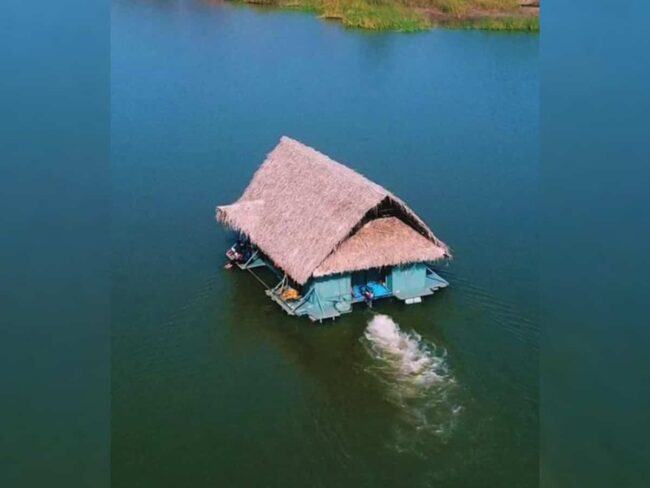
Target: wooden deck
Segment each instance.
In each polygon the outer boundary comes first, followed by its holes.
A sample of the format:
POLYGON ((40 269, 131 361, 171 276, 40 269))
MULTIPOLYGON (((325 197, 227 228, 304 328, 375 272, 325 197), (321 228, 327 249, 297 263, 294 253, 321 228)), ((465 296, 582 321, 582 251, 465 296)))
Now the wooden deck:
POLYGON ((266 267, 267 263, 259 256, 256 250, 255 253, 244 263, 234 262, 239 268, 244 270, 248 269, 252 269, 262 267, 266 267))
POLYGON ((288 315, 301 316, 307 315, 312 322, 321 322, 328 319, 334 319, 343 314, 328 302, 322 304, 322 308, 318 305, 304 300, 290 301, 285 300, 277 293, 270 289, 265 291, 266 295, 273 301, 279 305, 281 309, 285 311, 288 315))
POLYGON ((272 290, 265 290, 265 294, 271 298, 275 302, 289 315, 299 315, 295 312, 299 307, 297 306, 299 302, 292 303, 284 300, 276 293, 272 290))

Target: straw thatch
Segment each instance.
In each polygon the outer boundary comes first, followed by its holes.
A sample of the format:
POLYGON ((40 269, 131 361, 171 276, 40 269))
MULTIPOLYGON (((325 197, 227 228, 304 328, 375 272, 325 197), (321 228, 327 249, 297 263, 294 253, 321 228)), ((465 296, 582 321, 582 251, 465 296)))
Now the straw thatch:
MULTIPOLYGON (((342 242, 380 208, 393 207, 412 228, 412 233, 432 244, 441 251, 435 254, 429 247, 427 252, 406 254, 405 249, 395 249, 393 259, 383 262, 380 257, 372 263, 388 265, 409 262, 430 261, 448 255, 448 249, 412 211, 407 205, 390 192, 347 167, 332 160, 319 152, 288 137, 282 137, 280 142, 257 171, 241 197, 234 204, 217 207, 217 219, 228 226, 243 233, 280 268, 299 284, 304 284, 330 255, 334 253, 342 242)), ((385 224, 366 228, 364 234, 379 236, 387 229, 385 224)), ((342 270, 343 262, 349 262, 348 254, 336 258, 337 268, 342 270)), ((382 247, 383 258, 387 260, 391 250, 382 247)), ((352 243, 349 249, 355 249, 361 245, 352 243)), ((393 229, 403 230, 400 226, 393 225, 393 229)))
POLYGON ((370 220, 357 232, 341 243, 337 250, 328 256, 312 273, 315 277, 385 266, 393 266, 422 261, 435 261, 444 257, 446 250, 420 234, 396 217, 388 217, 370 220))

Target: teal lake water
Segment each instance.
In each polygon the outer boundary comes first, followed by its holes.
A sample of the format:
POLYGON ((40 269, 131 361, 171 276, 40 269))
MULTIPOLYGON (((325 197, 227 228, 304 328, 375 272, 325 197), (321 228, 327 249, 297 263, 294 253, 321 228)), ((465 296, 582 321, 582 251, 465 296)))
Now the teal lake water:
POLYGON ((112 12, 111 150, 112 190, 112 482, 114 487, 382 487, 525 488, 538 486, 538 122, 539 116, 538 35, 437 30, 413 35, 351 31, 308 14, 259 10, 190 0, 141 2, 116 0, 112 12), (287 316, 264 296, 262 286, 246 273, 223 270, 224 252, 232 237, 214 222, 214 206, 236 200, 255 170, 283 134, 291 136, 356 169, 403 198, 453 250, 455 260, 436 269, 452 286, 415 306, 379 301, 374 311, 392 317, 417 352, 435 364, 441 380, 432 387, 419 386, 383 358, 364 333, 374 314, 364 309, 322 326, 287 316))

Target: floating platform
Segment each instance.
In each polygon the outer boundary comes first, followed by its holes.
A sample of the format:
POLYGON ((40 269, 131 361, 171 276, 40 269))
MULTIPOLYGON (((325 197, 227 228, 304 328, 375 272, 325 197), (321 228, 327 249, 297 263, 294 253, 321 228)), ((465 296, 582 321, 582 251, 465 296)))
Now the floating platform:
POLYGON ((389 271, 373 270, 316 278, 308 282, 305 286, 293 288, 288 278, 271 264, 257 249, 245 262, 238 262, 227 254, 228 258, 241 269, 249 272, 266 287, 265 294, 286 313, 293 316, 307 316, 310 320, 321 322, 328 319, 334 319, 344 314, 352 312, 354 304, 367 303, 371 306, 374 301, 394 297, 408 304, 420 303, 422 297, 432 295, 438 290, 449 286, 448 282, 429 267, 421 263, 403 267, 394 267, 389 271), (254 269, 267 267, 281 280, 271 287, 255 273, 254 269), (287 299, 288 295, 296 298, 287 299))

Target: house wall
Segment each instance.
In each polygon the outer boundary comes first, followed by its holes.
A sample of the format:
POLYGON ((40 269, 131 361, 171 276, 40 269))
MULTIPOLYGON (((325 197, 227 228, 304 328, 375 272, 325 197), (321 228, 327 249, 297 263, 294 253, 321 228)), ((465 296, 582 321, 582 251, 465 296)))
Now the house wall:
MULTIPOLYGON (((314 279, 309 286, 314 288, 314 290, 319 296, 322 301, 328 300, 335 301, 340 301, 341 297, 350 298, 351 290, 351 278, 350 274, 339 274, 341 275, 336 275, 318 278, 314 279)), ((315 297, 312 296, 311 300, 315 302, 315 297)))
POLYGON ((418 264, 398 267, 394 267, 388 277, 387 284, 389 289, 394 292, 399 292, 416 291, 424 288, 426 284, 426 266, 421 263, 416 263, 418 264))

